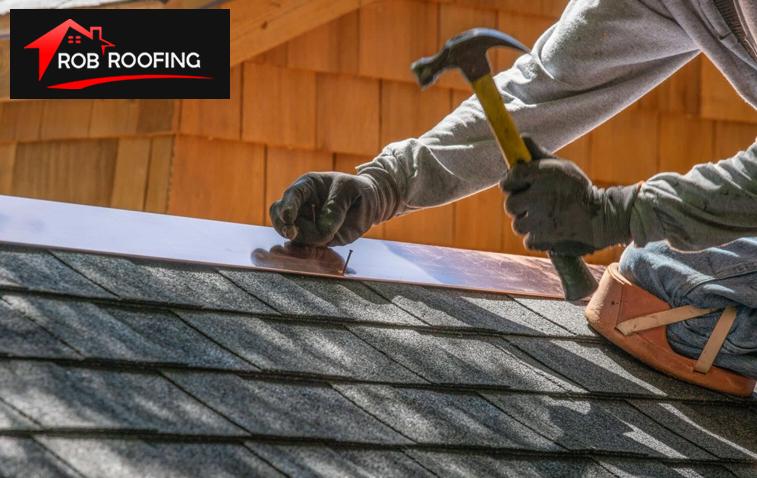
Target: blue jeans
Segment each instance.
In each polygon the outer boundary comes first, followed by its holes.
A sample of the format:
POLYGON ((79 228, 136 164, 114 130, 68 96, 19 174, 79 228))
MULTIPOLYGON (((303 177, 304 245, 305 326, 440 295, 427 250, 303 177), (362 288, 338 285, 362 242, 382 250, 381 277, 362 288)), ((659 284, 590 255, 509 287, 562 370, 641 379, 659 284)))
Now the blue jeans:
MULTIPOLYGON (((737 306, 737 318, 714 364, 757 380, 757 238, 744 238, 725 245, 696 252, 680 252, 672 249, 664 242, 651 243, 642 249, 630 244, 620 259, 620 272, 631 281, 674 307, 690 305, 700 308, 724 308, 730 306, 737 306)), ((670 345, 678 354, 693 358, 698 357, 720 315, 721 311, 708 315, 669 325, 667 329, 667 338, 670 345)))

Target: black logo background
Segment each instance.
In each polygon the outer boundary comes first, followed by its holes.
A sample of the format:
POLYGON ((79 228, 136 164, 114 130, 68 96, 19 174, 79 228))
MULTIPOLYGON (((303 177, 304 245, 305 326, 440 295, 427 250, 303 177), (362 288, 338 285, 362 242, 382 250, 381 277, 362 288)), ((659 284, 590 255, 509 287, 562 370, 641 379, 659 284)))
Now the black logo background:
POLYGON ((14 99, 59 98, 211 98, 228 99, 230 95, 229 74, 229 10, 143 10, 133 9, 91 10, 28 10, 12 9, 11 74, 10 97, 14 99), (200 56, 200 68, 167 68, 163 65, 157 67, 107 68, 108 55, 111 51, 120 53, 165 52, 197 52, 200 56), (24 47, 71 18, 88 31, 93 27, 102 27, 102 38, 116 46, 106 48, 103 56, 96 31, 92 40, 70 28, 40 81, 38 49, 24 47), (203 76, 214 79, 161 78, 120 81, 89 86, 83 89, 55 89, 48 86, 85 79, 128 75, 161 74, 203 76), (97 52, 100 65, 95 69, 58 69, 58 52, 75 53, 97 52), (81 35, 81 44, 68 44, 68 35, 81 35))

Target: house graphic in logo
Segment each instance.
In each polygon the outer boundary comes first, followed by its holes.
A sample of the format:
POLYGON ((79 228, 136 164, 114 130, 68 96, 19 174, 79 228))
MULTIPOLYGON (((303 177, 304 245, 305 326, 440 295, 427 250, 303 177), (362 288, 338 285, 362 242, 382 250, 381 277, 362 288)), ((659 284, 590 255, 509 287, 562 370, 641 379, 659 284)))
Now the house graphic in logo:
POLYGON ((39 50, 39 81, 41 79, 59 47, 66 37, 70 28, 82 35, 68 35, 68 43, 81 43, 81 36, 83 36, 100 43, 102 54, 104 56, 106 47, 114 47, 115 45, 107 41, 102 38, 102 27, 91 27, 89 31, 71 19, 69 19, 64 22, 25 47, 25 49, 35 48, 39 50))

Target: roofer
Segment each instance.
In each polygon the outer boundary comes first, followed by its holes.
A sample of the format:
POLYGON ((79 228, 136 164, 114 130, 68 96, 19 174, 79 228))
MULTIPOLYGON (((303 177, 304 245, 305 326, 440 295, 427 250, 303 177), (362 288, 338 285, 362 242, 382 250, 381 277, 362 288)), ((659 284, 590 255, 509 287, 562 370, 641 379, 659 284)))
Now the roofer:
MULTIPOLYGON (((702 308, 737 306, 736 320, 714 364, 757 379, 757 144, 749 145, 734 157, 696 166, 688 174, 661 173, 640 184, 598 190, 574 163, 548 155, 596 127, 630 105, 703 51, 749 104, 757 108, 757 3, 752 0, 572 0, 559 21, 541 36, 531 53, 520 57, 512 68, 496 76, 496 83, 520 131, 531 138, 528 144, 537 161, 517 165, 507 173, 500 153, 479 103, 471 98, 423 136, 388 145, 372 162, 359 166, 357 175, 329 172, 304 174, 269 209, 274 228, 285 238, 309 245, 341 245, 354 241, 374 225, 417 210, 449 203, 496 184, 508 195, 504 208, 514 219, 513 228, 531 249, 584 255, 614 245, 634 242, 636 246, 627 248, 620 262, 620 274, 675 307, 687 304, 702 308), (319 211, 316 224, 309 209, 314 202, 319 211)), ((720 311, 667 326, 667 340, 677 354, 697 358, 720 315, 720 311)))

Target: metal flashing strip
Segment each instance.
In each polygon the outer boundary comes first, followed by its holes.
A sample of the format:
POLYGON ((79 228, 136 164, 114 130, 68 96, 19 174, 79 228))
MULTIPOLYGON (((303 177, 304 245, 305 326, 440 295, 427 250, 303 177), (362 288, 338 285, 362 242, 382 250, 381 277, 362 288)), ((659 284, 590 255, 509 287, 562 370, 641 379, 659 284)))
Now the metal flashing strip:
MULTIPOLYGON (((290 245, 271 228, 207 220, 4 196, 0 196, 0 242, 20 245, 219 266, 364 280, 395 282, 463 289, 562 298, 561 283, 550 262, 545 259, 497 253, 369 239, 360 239, 351 245, 332 248, 303 248, 290 245)), ((604 267, 591 266, 593 273, 600 278, 604 267)))

